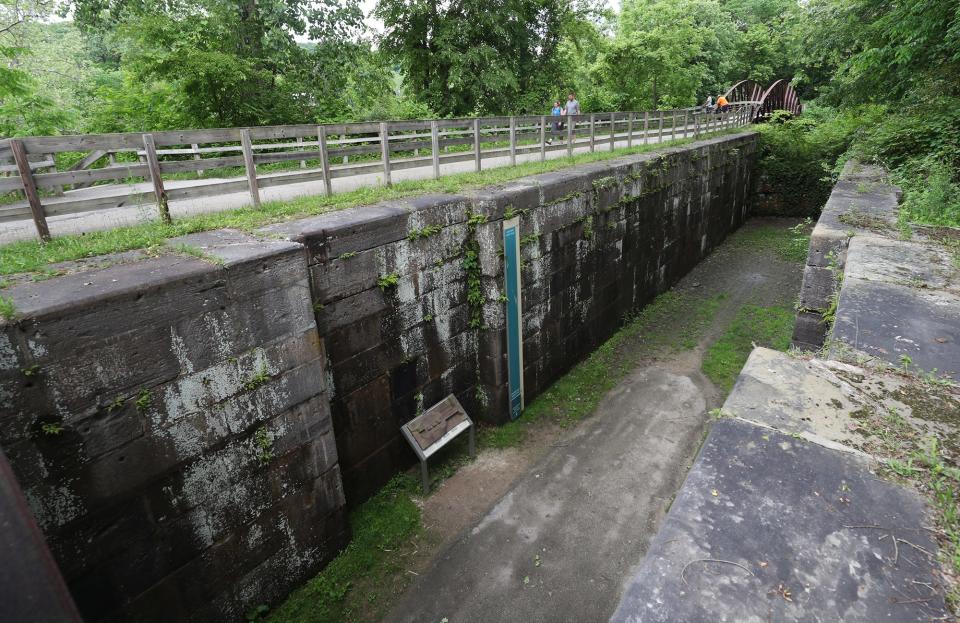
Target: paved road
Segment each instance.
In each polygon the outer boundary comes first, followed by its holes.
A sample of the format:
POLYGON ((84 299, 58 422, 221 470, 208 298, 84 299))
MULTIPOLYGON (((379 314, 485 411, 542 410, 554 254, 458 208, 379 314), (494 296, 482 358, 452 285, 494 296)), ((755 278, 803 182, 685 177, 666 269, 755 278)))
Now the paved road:
MULTIPOLYGON (((53 236, 89 232, 150 221, 157 217, 156 204, 147 203, 117 208, 96 210, 72 214, 48 217, 48 225, 53 236)), ((173 201, 169 204, 172 218, 203 213, 224 211, 251 205, 249 193, 245 191, 204 198, 173 201)), ((324 194, 323 181, 313 181, 260 189, 262 201, 289 200, 303 196, 324 194)), ((0 223, 0 243, 37 238, 32 220, 22 220, 0 223)), ((382 184, 382 174, 363 174, 332 179, 333 192, 338 193, 382 184)), ((393 181, 424 179, 432 177, 432 167, 425 166, 390 172, 393 181)), ((117 194, 117 185, 109 185, 68 192, 67 195, 84 198, 117 194)), ((441 164, 441 175, 474 171, 474 162, 470 161, 441 164)), ((164 182, 167 189, 225 181, 225 179, 206 178, 202 180, 174 180, 164 182)), ((509 157, 485 157, 482 162, 484 170, 509 166, 509 157)), ((539 153, 517 154, 518 163, 539 160, 539 153)), ((148 184, 130 184, 130 191, 148 192, 152 187, 148 184)), ((597 139, 596 151, 609 150, 609 139, 597 139)), ((548 160, 566 156, 566 150, 557 150, 546 153, 548 160)), ((682 128, 678 127, 678 135, 693 134, 693 125, 682 128)), ((616 148, 627 147, 626 137, 616 142, 616 148)), ((573 149, 576 154, 589 151, 588 145, 573 149)), ((650 143, 657 143, 657 136, 650 136, 650 143)), ((641 143, 635 135, 634 145, 641 143)))

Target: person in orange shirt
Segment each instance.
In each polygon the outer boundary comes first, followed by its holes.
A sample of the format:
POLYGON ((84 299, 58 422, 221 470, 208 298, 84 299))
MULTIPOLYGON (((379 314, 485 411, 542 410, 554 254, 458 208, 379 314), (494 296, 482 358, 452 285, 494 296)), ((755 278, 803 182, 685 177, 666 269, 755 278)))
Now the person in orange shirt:
POLYGON ((729 109, 729 103, 727 99, 726 99, 724 95, 720 95, 717 100, 717 112, 727 112, 729 109))

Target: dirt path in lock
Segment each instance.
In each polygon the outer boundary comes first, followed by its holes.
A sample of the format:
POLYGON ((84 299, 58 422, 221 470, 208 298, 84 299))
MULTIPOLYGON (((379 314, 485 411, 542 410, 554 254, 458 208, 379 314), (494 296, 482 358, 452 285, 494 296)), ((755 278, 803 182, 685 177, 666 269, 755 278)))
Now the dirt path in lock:
POLYGON ((798 293, 802 274, 801 253, 783 245, 804 245, 788 230, 798 222, 791 219, 752 219, 685 277, 672 291, 669 307, 634 326, 615 348, 612 369, 625 368, 629 370, 584 420, 570 424, 561 419, 541 418, 527 427, 523 442, 515 447, 481 450, 476 460, 463 465, 423 500, 424 533, 398 555, 400 568, 389 585, 391 607, 383 621, 423 623, 489 621, 606 621, 618 603, 623 583, 643 557, 648 544, 683 481, 705 435, 710 409, 720 406, 726 395, 700 369, 706 351, 725 332, 743 305, 792 307, 798 293))

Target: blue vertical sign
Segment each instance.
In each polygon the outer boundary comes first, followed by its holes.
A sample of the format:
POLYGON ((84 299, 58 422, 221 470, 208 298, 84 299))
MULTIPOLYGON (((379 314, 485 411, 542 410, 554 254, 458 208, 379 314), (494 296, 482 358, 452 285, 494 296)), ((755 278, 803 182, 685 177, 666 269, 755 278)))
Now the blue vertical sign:
POLYGON ((504 221, 503 226, 504 256, 505 260, 506 313, 509 399, 511 419, 517 419, 524 408, 523 378, 522 324, 522 309, 520 279, 520 246, 519 217, 504 221))

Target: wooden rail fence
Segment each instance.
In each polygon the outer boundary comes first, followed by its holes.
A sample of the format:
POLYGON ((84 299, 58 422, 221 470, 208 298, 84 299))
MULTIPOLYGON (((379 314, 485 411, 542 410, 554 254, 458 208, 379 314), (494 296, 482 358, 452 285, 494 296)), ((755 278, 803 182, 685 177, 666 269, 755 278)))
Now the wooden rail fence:
POLYGON ((0 222, 33 219, 40 240, 50 240, 47 217, 144 204, 156 205, 160 219, 170 223, 169 202, 248 191, 255 207, 261 206, 260 190, 274 186, 323 180, 326 194, 332 194, 331 179, 372 173, 381 175, 383 183, 390 185, 392 171, 429 166, 435 178, 440 176, 440 164, 473 161, 475 170, 480 172, 484 158, 507 157, 513 166, 520 154, 537 154, 544 161, 548 151, 565 150, 569 156, 580 147, 614 149, 618 141, 629 146, 695 136, 749 124, 752 116, 751 104, 736 104, 724 113, 707 112, 699 108, 640 112, 592 113, 572 117, 524 116, 280 126, 108 134, 22 137, 0 140, 0 196, 19 192, 24 199, 0 205, 0 222), (164 184, 177 176, 190 176, 191 184, 171 186, 164 184), (231 177, 212 179, 203 177, 218 168, 231 177), (288 170, 257 172, 266 164, 288 170), (75 164, 57 169, 58 160, 75 164))

